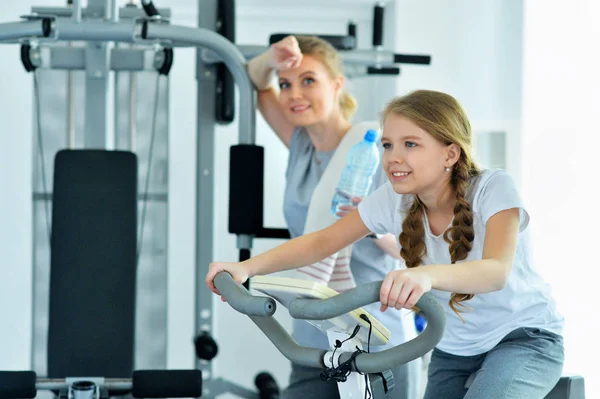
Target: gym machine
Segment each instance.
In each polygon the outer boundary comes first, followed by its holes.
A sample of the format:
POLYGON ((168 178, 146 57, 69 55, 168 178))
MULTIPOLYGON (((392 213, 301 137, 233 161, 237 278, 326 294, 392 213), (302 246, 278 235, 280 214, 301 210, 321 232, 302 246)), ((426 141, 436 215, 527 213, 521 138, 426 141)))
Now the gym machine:
MULTIPOLYGON (((361 307, 378 301, 382 280, 364 284, 340 294, 318 283, 290 278, 271 276, 258 276, 253 279, 253 287, 268 297, 253 296, 243 286, 237 285, 229 273, 221 272, 215 276, 214 285, 234 310, 249 316, 252 320, 286 358, 297 364, 321 369, 322 380, 334 379, 337 383, 341 399, 363 397, 382 398, 393 391, 394 384, 393 375, 387 371, 395 366, 407 363, 431 351, 441 339, 444 332, 446 319, 441 305, 428 293, 424 294, 415 305, 427 321, 425 329, 414 339, 391 348, 375 353, 363 349, 365 344, 369 347, 374 340, 378 345, 387 343, 388 331, 361 307), (331 346, 328 351, 298 345, 279 323, 272 317, 276 310, 276 300, 287 308, 293 318, 306 320, 327 334, 331 346)), ((579 376, 563 376, 544 399, 585 399, 584 379, 579 376)), ((466 382, 466 388, 471 384, 474 375, 466 382)))
MULTIPOLYGON (((109 73, 114 70, 128 73, 151 70, 156 77, 155 95, 147 95, 155 112, 147 120, 151 132, 146 149, 150 160, 158 125, 167 126, 166 115, 159 116, 158 109, 167 109, 163 102, 159 108, 160 88, 167 88, 167 83, 159 77, 168 75, 173 59, 173 47, 206 47, 219 55, 240 88, 239 143, 253 143, 255 138, 255 101, 252 86, 245 69, 245 58, 234 45, 220 35, 207 29, 169 25, 168 10, 156 9, 151 1, 143 1, 143 10, 129 6, 117 10, 115 0, 89 0, 85 9, 78 0, 65 7, 37 7, 20 21, 0 24, 0 41, 20 45, 22 62, 27 71, 33 73, 36 98, 36 126, 43 178, 37 177, 34 199, 36 211, 42 221, 35 230, 40 241, 52 242, 34 257, 38 265, 46 257, 51 258, 52 268, 46 265, 47 283, 53 289, 37 295, 36 304, 50 296, 50 308, 47 318, 34 316, 41 323, 48 321, 48 359, 34 358, 34 368, 53 379, 71 375, 92 375, 116 378, 133 373, 134 355, 153 348, 165 349, 165 342, 143 346, 133 340, 134 331, 145 331, 159 337, 164 330, 133 326, 137 264, 141 256, 139 241, 145 233, 136 231, 137 211, 137 160, 133 150, 142 146, 141 138, 135 134, 136 115, 129 115, 129 120, 116 116, 115 132, 123 131, 124 136, 110 137, 106 123, 109 73), (57 119, 55 108, 41 123, 40 71, 60 69, 69 71, 67 97, 75 99, 68 108, 68 118, 61 119, 68 127, 67 140, 58 139, 53 144, 57 150, 54 186, 55 192, 51 194, 46 186, 45 171, 50 170, 43 156, 42 136, 57 119), (87 224, 76 216, 95 217, 95 226, 103 226, 106 232, 116 232, 121 215, 127 215, 126 240, 120 234, 107 241, 111 234, 94 237, 89 229, 84 233, 71 227, 87 224), (76 113, 73 108, 77 101, 77 72, 83 70, 85 113, 76 113), (117 319, 122 322, 118 331, 111 329, 118 324, 114 318, 110 328, 103 324, 105 314, 120 309, 125 311, 117 319), (112 248, 106 257, 99 248, 110 248, 116 241, 127 245, 127 251, 116 257, 121 247, 112 248), (91 184, 114 182, 114 186, 107 190, 85 191, 91 184), (112 269, 120 280, 109 281, 115 274, 102 272, 111 261, 115 262, 112 269), (63 238, 58 231, 69 233, 69 245, 59 248, 63 238), (110 286, 114 281, 125 282, 124 293, 110 286), (70 199, 84 198, 74 213, 70 199), (116 340, 126 349, 103 346, 116 340), (91 351, 82 350, 87 344, 102 361, 93 360, 91 351), (54 224, 47 208, 53 197, 54 224), (95 300, 90 313, 85 313, 84 306, 90 306, 88 298, 95 300), (81 326, 103 336, 83 334, 81 326), (85 248, 90 244, 98 245, 93 255, 85 248), (81 125, 85 132, 80 138, 74 134, 81 125), (110 202, 114 197, 123 202, 117 205, 110 202), (114 151, 110 147, 121 146, 127 149, 114 151), (118 207, 122 213, 108 215, 118 207), (103 254, 91 265, 90 259, 103 254), (88 186, 75 185, 88 182, 88 186), (85 150, 75 150, 79 145, 85 150)), ((213 378, 210 362, 198 359, 197 367, 204 377, 203 396, 213 397, 225 392, 233 392, 251 398, 258 394, 227 381, 213 378)), ((202 70, 199 75, 198 153, 212 153, 212 131, 203 131, 207 124, 213 125, 214 117, 203 120, 202 97, 216 89, 202 70)), ((212 209, 212 157, 208 166, 199 154, 198 209, 212 209)), ((212 257, 211 216, 203 211, 198 213, 198 262, 202 264, 212 257)), ((199 271, 196 310, 198 330, 212 320, 212 297, 206 291, 199 271)), ((126 103, 135 104, 145 86, 132 77, 123 80, 130 90, 124 90, 126 103)), ((149 200, 150 161, 145 171, 143 203, 149 200)), ((166 202, 165 192, 155 195, 154 200, 166 202)), ((160 291, 151 286, 153 296, 161 299, 160 291)), ((35 331, 35 339, 43 341, 45 334, 35 331)), ((166 234, 166 223, 154 227, 166 234)), ((166 127, 162 136, 165 144, 161 149, 166 152, 166 127)), ((142 205, 140 220, 144 221, 145 209, 142 205)), ((35 278, 35 286, 40 285, 39 273, 35 278)), ((150 366, 161 368, 159 353, 158 362, 150 366)), ((120 96, 123 90, 114 88, 120 96)))

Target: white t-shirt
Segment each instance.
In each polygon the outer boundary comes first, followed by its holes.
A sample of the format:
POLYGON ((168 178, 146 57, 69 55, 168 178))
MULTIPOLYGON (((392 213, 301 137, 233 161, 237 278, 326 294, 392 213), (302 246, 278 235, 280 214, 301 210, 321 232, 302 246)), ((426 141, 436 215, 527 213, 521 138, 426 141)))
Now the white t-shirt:
MULTIPOLYGON (((529 215, 524 208, 511 176, 502 169, 486 170, 471 180, 466 197, 471 205, 473 213, 474 240, 471 251, 465 261, 481 259, 487 222, 490 217, 505 209, 520 208, 520 231, 517 251, 509 278, 503 290, 476 295, 472 300, 461 302, 472 309, 461 313, 464 323, 447 304, 451 293, 434 289, 430 293, 441 303, 447 317, 446 330, 437 348, 451 354, 469 356, 484 353, 490 350, 507 334, 520 327, 541 328, 560 335, 565 321, 557 311, 548 285, 533 269, 528 238, 529 215)), ((393 233, 398 239, 405 216, 415 196, 397 194, 389 181, 367 197, 358 206, 359 213, 366 226, 374 233, 393 233)), ((424 215, 426 253, 421 264, 451 264, 449 246, 442 235, 436 236, 432 233, 426 215, 424 215)))

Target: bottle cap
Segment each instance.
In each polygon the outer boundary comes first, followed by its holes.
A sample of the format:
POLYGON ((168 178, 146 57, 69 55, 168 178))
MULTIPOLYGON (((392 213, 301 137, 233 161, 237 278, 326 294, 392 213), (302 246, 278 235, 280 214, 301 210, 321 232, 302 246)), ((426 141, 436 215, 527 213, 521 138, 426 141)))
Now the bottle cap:
POLYGON ((378 135, 376 131, 372 129, 368 129, 364 137, 364 140, 368 142, 375 142, 377 139, 378 135))

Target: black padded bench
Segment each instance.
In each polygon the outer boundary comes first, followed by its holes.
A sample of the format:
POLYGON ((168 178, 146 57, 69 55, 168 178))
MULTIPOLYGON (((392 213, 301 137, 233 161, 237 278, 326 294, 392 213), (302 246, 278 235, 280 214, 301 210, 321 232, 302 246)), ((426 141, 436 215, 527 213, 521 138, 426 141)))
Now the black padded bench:
POLYGON ((48 350, 48 378, 62 378, 69 376, 103 376, 107 378, 121 378, 132 375, 134 364, 134 322, 135 318, 137 190, 137 159, 134 153, 119 151, 90 150, 60 150, 55 157, 52 210, 48 350))

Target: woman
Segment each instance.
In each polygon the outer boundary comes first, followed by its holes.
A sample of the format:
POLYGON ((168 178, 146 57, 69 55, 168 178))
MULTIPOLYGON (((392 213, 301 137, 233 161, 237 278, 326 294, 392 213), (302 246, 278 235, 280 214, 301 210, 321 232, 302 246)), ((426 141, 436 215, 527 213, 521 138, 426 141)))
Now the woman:
MULTIPOLYGON (((344 79, 340 57, 330 44, 316 37, 299 37, 289 36, 274 44, 267 51, 248 62, 249 74, 258 92, 258 107, 264 118, 290 151, 286 175, 286 184, 284 198, 284 216, 292 238, 303 235, 309 206, 314 190, 330 159, 342 139, 352 126, 351 118, 356 109, 356 102, 344 89, 344 79), (278 91, 273 84, 276 77, 278 82, 278 91)), ((393 266, 386 250, 398 257, 393 235, 361 239, 353 248, 350 267, 357 285, 383 279, 393 266)), ((320 378, 320 370, 293 364, 289 387, 283 393, 284 398, 303 398, 307 397, 338 398, 337 384, 333 381, 323 382, 320 378)), ((413 362, 393 370, 396 386, 391 397, 400 399, 413 398, 417 396, 419 362, 413 362)), ((400 310, 383 314, 376 306, 366 306, 367 310, 390 330, 393 336, 388 345, 381 350, 406 341, 400 310)), ((326 335, 305 321, 294 320, 293 336, 300 345, 329 349, 326 335)), ((387 179, 380 169, 374 180, 374 189, 387 179)), ((348 205, 342 209, 339 216, 343 216, 356 208, 348 205)))

